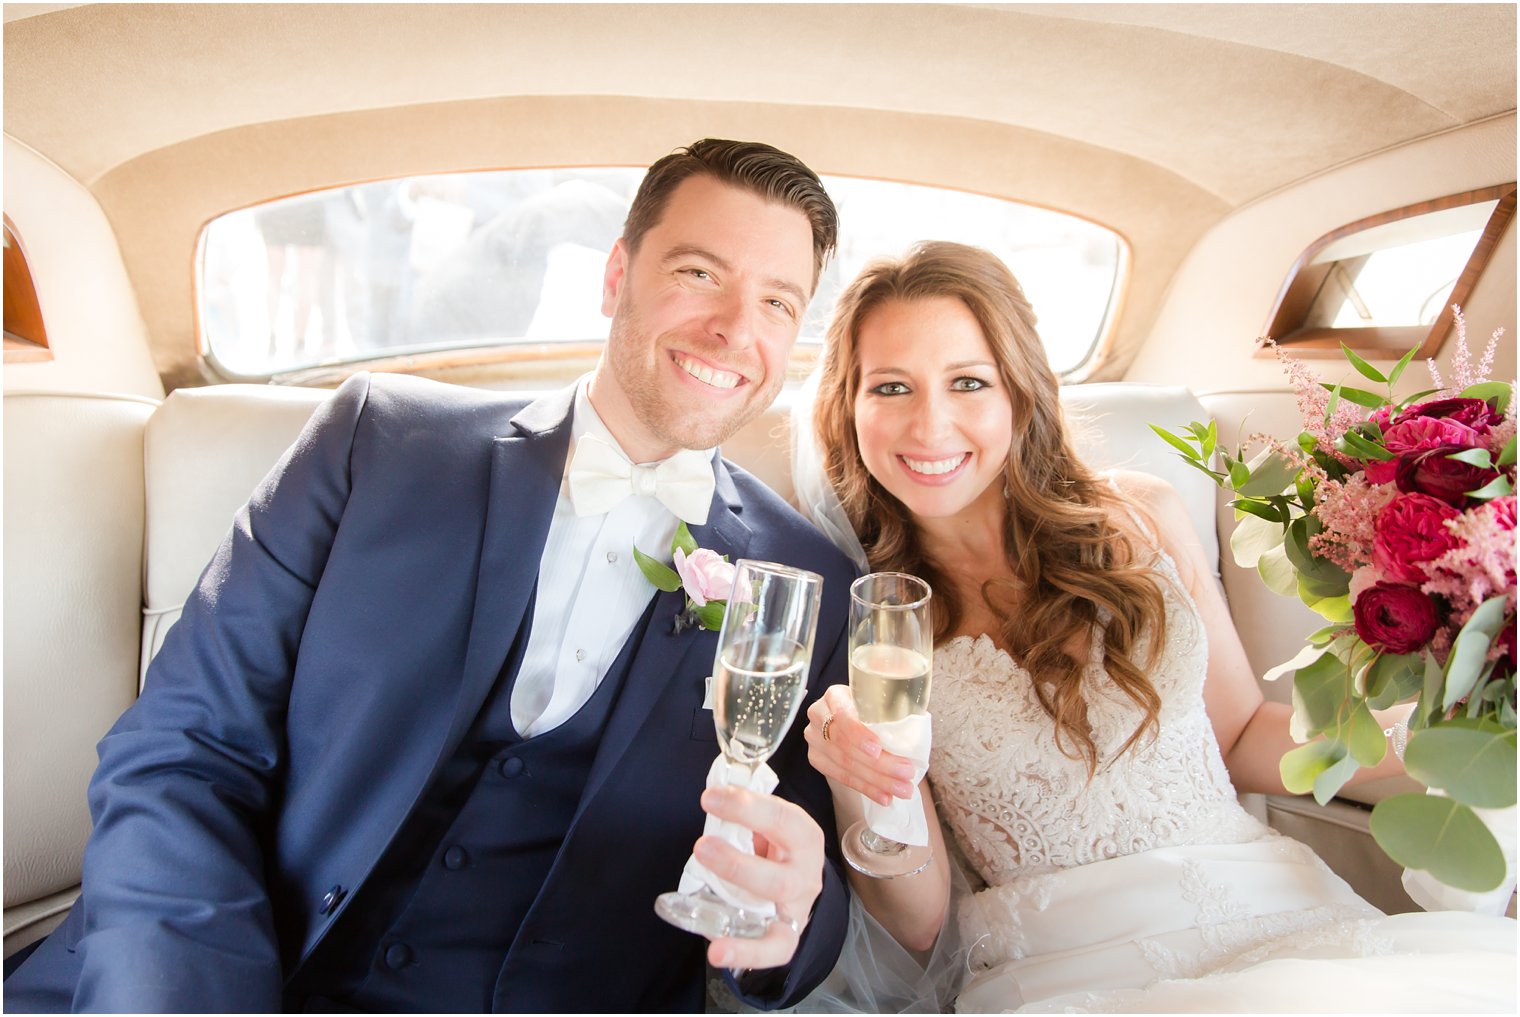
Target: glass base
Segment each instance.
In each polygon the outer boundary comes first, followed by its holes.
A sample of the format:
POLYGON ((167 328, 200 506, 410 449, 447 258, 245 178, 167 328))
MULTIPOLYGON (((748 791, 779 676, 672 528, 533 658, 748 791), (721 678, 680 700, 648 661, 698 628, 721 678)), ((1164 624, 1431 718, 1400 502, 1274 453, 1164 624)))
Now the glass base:
POLYGON ((731 905, 705 887, 693 893, 685 894, 673 891, 664 893, 657 898, 654 909, 662 919, 684 930, 701 935, 710 940, 727 936, 742 938, 761 938, 774 917, 731 905))
POLYGON ((893 878, 913 875, 924 870, 934 858, 930 846, 907 845, 878 835, 863 820, 855 823, 845 833, 841 842, 842 853, 853 869, 875 878, 893 878))

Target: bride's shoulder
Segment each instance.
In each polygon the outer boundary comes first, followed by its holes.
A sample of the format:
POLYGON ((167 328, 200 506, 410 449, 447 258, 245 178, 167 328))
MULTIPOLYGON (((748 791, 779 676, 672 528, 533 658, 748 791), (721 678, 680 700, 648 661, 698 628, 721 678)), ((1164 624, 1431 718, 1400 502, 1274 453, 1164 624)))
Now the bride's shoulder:
POLYGON ((1175 488, 1162 478, 1140 471, 1116 469, 1101 473, 1118 497, 1119 505, 1114 509, 1112 518, 1115 525, 1150 549, 1165 552, 1182 569, 1185 577, 1201 550, 1192 527, 1188 510, 1175 488))

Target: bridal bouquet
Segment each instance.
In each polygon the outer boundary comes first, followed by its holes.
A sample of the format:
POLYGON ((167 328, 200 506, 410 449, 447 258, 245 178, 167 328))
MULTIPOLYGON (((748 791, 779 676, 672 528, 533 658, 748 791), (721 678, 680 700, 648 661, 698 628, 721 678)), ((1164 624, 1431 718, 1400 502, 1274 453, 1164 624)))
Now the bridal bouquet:
POLYGON ((1415 353, 1406 354, 1387 376, 1343 345, 1351 366, 1377 389, 1322 384, 1268 339, 1297 391, 1305 427, 1294 446, 1257 434, 1247 442, 1263 446, 1253 457, 1219 448, 1215 423, 1192 423, 1177 434, 1152 426, 1189 463, 1232 491, 1238 524, 1230 543, 1237 563, 1256 569, 1271 590, 1301 599, 1330 623, 1309 637, 1305 649, 1265 677, 1294 672, 1293 735, 1302 744, 1283 758, 1281 772, 1287 788, 1326 803, 1356 770, 1382 760, 1388 733, 1370 711, 1414 700, 1403 757, 1409 775, 1433 791, 1386 798, 1372 811, 1370 830, 1384 852, 1407 869, 1424 869, 1443 884, 1467 891, 1493 890, 1505 880, 1506 858, 1482 812, 1516 804, 1516 422, 1513 384, 1486 380, 1502 330, 1496 331, 1475 368, 1459 310, 1450 385, 1429 362, 1434 388, 1399 399, 1393 391, 1415 353))

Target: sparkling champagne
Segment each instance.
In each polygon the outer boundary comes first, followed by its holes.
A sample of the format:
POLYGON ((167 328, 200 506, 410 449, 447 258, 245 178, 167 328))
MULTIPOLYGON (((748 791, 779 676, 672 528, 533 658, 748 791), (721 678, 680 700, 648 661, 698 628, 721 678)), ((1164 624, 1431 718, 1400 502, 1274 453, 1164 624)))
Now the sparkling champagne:
POLYGON ((722 751, 730 759, 751 767, 768 759, 791 724, 804 697, 809 659, 808 651, 796 641, 772 638, 742 641, 719 655, 716 668, 715 723, 722 751))
POLYGON ((851 653, 849 667, 850 684, 860 719, 867 724, 890 723, 912 715, 927 713, 930 694, 931 677, 929 660, 922 654, 909 648, 882 643, 870 643, 858 646, 851 653))

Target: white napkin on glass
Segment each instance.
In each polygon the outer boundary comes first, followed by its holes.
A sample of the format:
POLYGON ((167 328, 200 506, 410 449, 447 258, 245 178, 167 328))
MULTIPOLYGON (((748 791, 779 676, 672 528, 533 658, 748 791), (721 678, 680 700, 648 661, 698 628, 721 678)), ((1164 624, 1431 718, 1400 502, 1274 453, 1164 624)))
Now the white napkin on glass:
MULTIPOLYGON (((685 865, 678 886, 679 893, 692 894, 705 886, 726 902, 760 916, 775 915, 775 903, 759 899, 710 872, 692 855, 685 865)), ((761 794, 769 794, 777 785, 778 777, 764 762, 752 769, 729 761, 720 753, 710 769, 705 786, 710 788, 728 785, 743 787, 761 794)), ((703 834, 719 837, 746 854, 754 854, 753 833, 748 827, 707 814, 703 834)))
POLYGON ((920 846, 929 844, 927 824, 918 785, 927 771, 931 746, 932 726, 930 714, 917 714, 892 722, 867 725, 879 738, 885 750, 908 758, 914 762, 913 793, 909 799, 892 798, 888 806, 882 806, 868 798, 864 799, 864 817, 870 829, 879 835, 906 844, 920 846))

